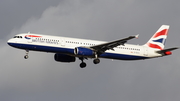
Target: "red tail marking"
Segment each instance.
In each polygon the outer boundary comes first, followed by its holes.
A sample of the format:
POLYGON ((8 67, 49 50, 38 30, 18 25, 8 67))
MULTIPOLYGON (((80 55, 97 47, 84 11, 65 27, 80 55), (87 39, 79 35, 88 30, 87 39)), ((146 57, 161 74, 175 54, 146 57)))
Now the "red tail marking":
POLYGON ((165 29, 157 33, 152 37, 155 38, 162 35, 167 35, 168 29, 165 29))
POLYGON ((162 49, 159 45, 148 43, 148 46, 152 48, 156 48, 162 50, 162 49))

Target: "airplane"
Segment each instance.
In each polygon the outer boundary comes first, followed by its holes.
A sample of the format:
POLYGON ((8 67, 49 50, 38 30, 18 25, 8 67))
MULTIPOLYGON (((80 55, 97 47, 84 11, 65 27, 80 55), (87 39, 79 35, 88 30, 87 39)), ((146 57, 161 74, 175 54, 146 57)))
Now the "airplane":
POLYGON ((141 60, 159 57, 170 55, 172 54, 172 50, 178 49, 178 47, 164 49, 166 39, 168 34, 169 26, 170 25, 162 25, 146 44, 142 45, 138 45, 126 44, 128 40, 135 39, 133 38, 138 38, 139 35, 131 36, 119 40, 108 42, 83 39, 65 37, 51 36, 50 35, 34 34, 29 32, 16 35, 13 38, 9 39, 7 43, 11 46, 16 48, 25 50, 27 54, 23 57, 28 60, 28 55, 29 51, 35 51, 46 52, 55 53, 54 58, 55 61, 68 63, 77 61, 76 60, 76 58, 80 58, 78 59, 81 60, 80 67, 85 69, 86 65, 85 61, 84 60, 89 58, 94 59, 93 62, 95 64, 101 63, 99 58, 113 59, 120 60, 141 60))

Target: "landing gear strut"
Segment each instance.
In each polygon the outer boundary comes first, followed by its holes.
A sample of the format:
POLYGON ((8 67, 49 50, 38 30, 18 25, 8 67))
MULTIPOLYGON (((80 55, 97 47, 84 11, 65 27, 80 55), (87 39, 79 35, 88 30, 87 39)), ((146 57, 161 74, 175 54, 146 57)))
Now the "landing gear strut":
POLYGON ((26 55, 23 57, 26 59, 28 59, 29 55, 28 57, 29 50, 26 50, 26 55))
POLYGON ((83 68, 87 67, 86 66, 86 64, 83 60, 85 59, 82 57, 78 58, 83 62, 81 64, 80 62, 80 67, 83 68))
POLYGON ((93 61, 94 64, 96 64, 100 63, 100 59, 98 59, 98 56, 96 52, 95 57, 95 59, 93 61))
MULTIPOLYGON (((84 57, 79 57, 79 59, 83 62, 80 63, 80 67, 83 68, 87 67, 86 66, 86 62, 85 64, 84 59, 88 59, 84 57)), ((97 54, 95 52, 95 59, 93 61, 94 64, 96 64, 100 63, 100 59, 99 59, 97 54)))

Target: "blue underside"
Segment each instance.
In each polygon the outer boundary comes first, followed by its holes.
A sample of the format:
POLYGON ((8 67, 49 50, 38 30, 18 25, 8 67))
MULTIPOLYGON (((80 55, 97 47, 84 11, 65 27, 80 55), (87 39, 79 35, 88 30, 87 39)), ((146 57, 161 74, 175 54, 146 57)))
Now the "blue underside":
MULTIPOLYGON (((35 51, 50 52, 57 53, 70 54, 74 55, 74 49, 63 48, 59 47, 53 47, 47 46, 31 45, 25 44, 13 43, 8 43, 10 46, 21 49, 33 50, 35 51)), ((107 53, 108 52, 101 54, 100 57, 103 58, 117 59, 124 60, 134 60, 147 59, 147 57, 137 56, 129 55, 121 54, 107 53)))

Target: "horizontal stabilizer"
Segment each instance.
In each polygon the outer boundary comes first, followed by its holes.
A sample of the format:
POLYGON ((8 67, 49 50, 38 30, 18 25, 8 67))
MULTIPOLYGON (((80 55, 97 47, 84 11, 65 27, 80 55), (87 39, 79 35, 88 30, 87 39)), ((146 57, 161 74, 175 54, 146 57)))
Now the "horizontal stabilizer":
POLYGON ((162 53, 163 53, 177 49, 179 48, 177 47, 173 47, 175 48, 163 49, 165 50, 156 51, 156 52, 161 54, 162 53))

